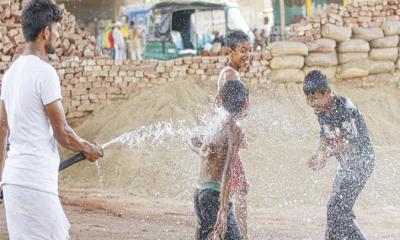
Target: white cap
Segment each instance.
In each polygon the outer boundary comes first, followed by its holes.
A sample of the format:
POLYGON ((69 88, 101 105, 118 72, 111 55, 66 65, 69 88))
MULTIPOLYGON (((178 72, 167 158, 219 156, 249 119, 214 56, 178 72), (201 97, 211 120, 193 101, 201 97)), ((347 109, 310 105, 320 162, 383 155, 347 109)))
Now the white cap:
POLYGON ((119 21, 117 21, 115 25, 118 26, 122 26, 122 23, 119 21))

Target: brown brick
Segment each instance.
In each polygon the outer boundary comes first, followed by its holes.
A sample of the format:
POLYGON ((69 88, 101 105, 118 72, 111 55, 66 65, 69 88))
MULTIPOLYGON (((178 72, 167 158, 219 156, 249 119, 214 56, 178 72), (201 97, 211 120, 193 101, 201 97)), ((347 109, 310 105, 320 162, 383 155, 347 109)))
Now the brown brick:
POLYGON ((190 64, 189 68, 192 69, 198 69, 199 68, 199 64, 197 63, 194 63, 190 64))
POLYGON ((92 67, 92 71, 98 71, 98 72, 102 71, 102 67, 97 65, 95 66, 90 66, 88 67, 92 67))
POLYGON ((108 77, 109 76, 109 72, 107 71, 102 71, 104 70, 100 71, 98 75, 101 76, 108 77))
POLYGON ((201 63, 202 61, 202 57, 193 57, 192 59, 192 63, 201 63))
POLYGON ((117 87, 110 87, 108 88, 107 89, 107 93, 110 94, 120 93, 120 89, 117 87))
POLYGON ((90 97, 86 94, 84 95, 79 96, 82 97, 79 99, 84 100, 88 100, 89 98, 90 97))
POLYGON ((156 72, 159 73, 164 73, 166 71, 165 67, 161 66, 160 66, 156 68, 156 72))
POLYGON ((71 102, 71 106, 74 107, 79 106, 80 105, 80 101, 78 100, 72 100, 71 102))
MULTIPOLYGON (((96 94, 103 94, 107 93, 107 88, 105 87, 92 87, 94 88, 90 89, 90 93, 96 94)), ((100 99, 100 95, 99 96, 100 99)))
POLYGON ((138 77, 143 77, 144 75, 142 71, 136 71, 135 76, 138 77))
POLYGON ((119 76, 125 77, 123 76, 128 76, 127 72, 125 71, 121 71, 119 72, 119 76))
POLYGON ((3 47, 3 52, 4 54, 8 54, 10 51, 10 50, 14 48, 16 46, 12 43, 9 43, 4 46, 3 47))
POLYGON ((103 100, 107 98, 107 97, 106 93, 100 93, 96 96, 98 96, 98 99, 103 99, 103 100))
POLYGON ((18 44, 23 43, 25 42, 25 38, 24 38, 23 34, 18 34, 18 35, 14 37, 14 41, 18 44))
POLYGON ((187 57, 183 58, 184 65, 185 64, 191 64, 192 62, 192 58, 190 57, 187 57))
POLYGON ((182 59, 178 58, 179 59, 174 60, 174 65, 179 66, 183 64, 183 63, 182 59))
POLYGON ((93 88, 100 88, 101 86, 101 82, 93 82, 93 88))

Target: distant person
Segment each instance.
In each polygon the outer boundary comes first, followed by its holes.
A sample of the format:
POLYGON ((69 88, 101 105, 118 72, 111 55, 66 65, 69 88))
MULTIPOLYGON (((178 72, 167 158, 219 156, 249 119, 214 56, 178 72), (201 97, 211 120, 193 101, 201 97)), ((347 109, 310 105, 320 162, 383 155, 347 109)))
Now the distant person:
POLYGON ((257 28, 256 28, 252 30, 254 37, 253 50, 256 51, 260 51, 262 48, 262 39, 261 41, 260 36, 257 28))
POLYGON ((104 27, 99 27, 97 35, 97 44, 102 54, 104 52, 103 37, 104 31, 104 27))
POLYGON ((198 186, 195 193, 194 205, 198 223, 196 229, 196 240, 222 239, 227 240, 243 240, 230 200, 231 188, 233 182, 234 168, 239 155, 240 148, 245 147, 245 137, 243 131, 236 121, 246 117, 249 104, 249 92, 245 85, 239 80, 234 80, 226 82, 220 92, 222 107, 229 113, 219 131, 212 136, 210 142, 204 142, 199 144, 196 139, 192 139, 193 150, 203 149, 201 145, 205 146, 206 152, 202 156, 198 186))
POLYGON ((314 170, 321 170, 326 164, 328 158, 335 157, 339 161, 340 167, 336 175, 327 209, 327 228, 325 238, 327 240, 340 240, 344 239, 355 240, 365 240, 365 237, 356 222, 353 208, 358 197, 374 169, 375 155, 369 136, 367 127, 362 115, 357 108, 349 99, 334 94, 328 84, 326 75, 317 70, 309 72, 305 79, 303 89, 309 106, 313 108, 320 124, 320 145, 317 151, 310 159, 307 163, 310 168, 314 170))
POLYGON ((48 62, 48 55, 55 53, 55 45, 59 37, 58 29, 62 16, 61 10, 50 0, 32 0, 27 3, 22 12, 22 31, 26 42, 24 53, 15 60, 4 75, 1 88, 0 115, 0 180, 3 193, 7 226, 10 240, 27 239, 69 240, 69 231, 70 225, 63 210, 58 194, 58 174, 60 159, 57 143, 69 150, 83 153, 89 161, 95 161, 103 155, 103 149, 97 144, 91 143, 79 137, 67 123, 62 103, 60 81, 56 71, 48 62), (6 148, 8 135, 11 146, 6 158, 6 148))
POLYGON ((126 52, 125 41, 122 34, 121 29, 122 24, 121 22, 117 22, 113 31, 114 44, 115 48, 115 60, 125 60, 126 58, 126 52))
POLYGON ((111 56, 110 56, 114 61, 115 57, 115 43, 114 39, 113 32, 115 28, 115 24, 113 23, 112 23, 110 32, 108 33, 108 37, 109 45, 111 52, 111 56))
POLYGON ((222 45, 220 46, 225 46, 225 43, 223 35, 222 34, 221 35, 219 31, 215 30, 216 31, 213 31, 214 38, 212 43, 214 44, 215 43, 219 43, 222 45))
POLYGON ((265 29, 262 29, 260 33, 260 43, 262 44, 262 48, 260 49, 265 50, 267 45, 268 45, 268 37, 267 33, 265 29))
POLYGON ((142 60, 142 50, 140 37, 141 35, 136 26, 134 21, 130 21, 129 40, 129 44, 131 59, 136 60, 142 60))
POLYGON ((270 17, 266 16, 264 18, 264 25, 262 30, 264 30, 268 40, 266 43, 267 46, 269 42, 269 36, 271 32, 271 27, 270 23, 269 18, 270 17))

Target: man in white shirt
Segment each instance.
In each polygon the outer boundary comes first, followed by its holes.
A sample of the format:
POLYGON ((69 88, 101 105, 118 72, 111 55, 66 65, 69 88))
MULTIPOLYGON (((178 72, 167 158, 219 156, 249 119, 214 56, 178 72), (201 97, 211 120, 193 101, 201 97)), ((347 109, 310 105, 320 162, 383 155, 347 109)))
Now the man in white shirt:
POLYGON ((126 54, 125 43, 121 30, 122 23, 117 21, 116 26, 113 31, 113 35, 115 47, 115 59, 118 60, 125 60, 126 58, 126 54))
POLYGON ((22 29, 26 41, 24 54, 15 61, 4 75, 2 82, 0 109, 0 173, 1 185, 3 190, 7 224, 10 240, 25 239, 58 240, 65 240, 69 238, 69 223, 65 215, 58 197, 58 171, 60 160, 56 142, 70 150, 83 153, 89 161, 95 161, 103 155, 103 149, 97 144, 91 143, 77 136, 67 123, 61 101, 60 81, 54 68, 46 62, 49 53, 55 53, 54 47, 58 37, 57 29, 62 16, 58 7, 49 0, 31 0, 25 7, 22 14, 22 29), (11 146, 5 161, 7 139, 8 135, 11 146))

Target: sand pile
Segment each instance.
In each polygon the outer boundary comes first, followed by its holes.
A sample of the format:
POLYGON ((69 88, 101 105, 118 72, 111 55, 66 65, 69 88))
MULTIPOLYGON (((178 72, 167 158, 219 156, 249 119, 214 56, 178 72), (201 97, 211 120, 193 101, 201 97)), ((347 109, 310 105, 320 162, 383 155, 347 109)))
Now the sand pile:
MULTIPOLYGON (((61 189, 78 187, 89 188, 101 188, 108 191, 147 197, 171 198, 181 200, 191 200, 198 173, 198 159, 185 144, 191 128, 199 123, 204 111, 209 111, 211 98, 215 92, 215 86, 202 85, 186 80, 178 80, 143 92, 124 101, 110 103, 76 129, 81 135, 103 143, 123 133, 147 126, 147 130, 153 125, 150 140, 135 147, 112 145, 105 152, 105 157, 99 162, 102 175, 97 175, 96 165, 85 162, 72 167, 64 172, 61 177, 61 189), (164 127, 162 131, 156 130, 155 122, 171 120, 171 127, 164 127), (155 145, 150 145, 153 139, 161 139, 161 142, 157 140, 155 145)), ((325 170, 314 172, 306 168, 305 162, 315 149, 318 143, 319 130, 317 120, 312 111, 306 104, 300 85, 289 84, 287 85, 272 85, 264 89, 251 91, 251 113, 243 125, 248 137, 249 149, 242 152, 242 156, 251 186, 249 197, 250 207, 262 205, 266 207, 278 207, 318 205, 322 206, 326 203, 337 164, 332 158, 325 170)), ((400 205, 400 181, 398 177, 400 164, 397 160, 400 156, 400 89, 390 86, 362 89, 342 85, 333 87, 337 93, 351 98, 362 112, 368 124, 378 157, 375 171, 360 199, 360 206, 400 205)))

